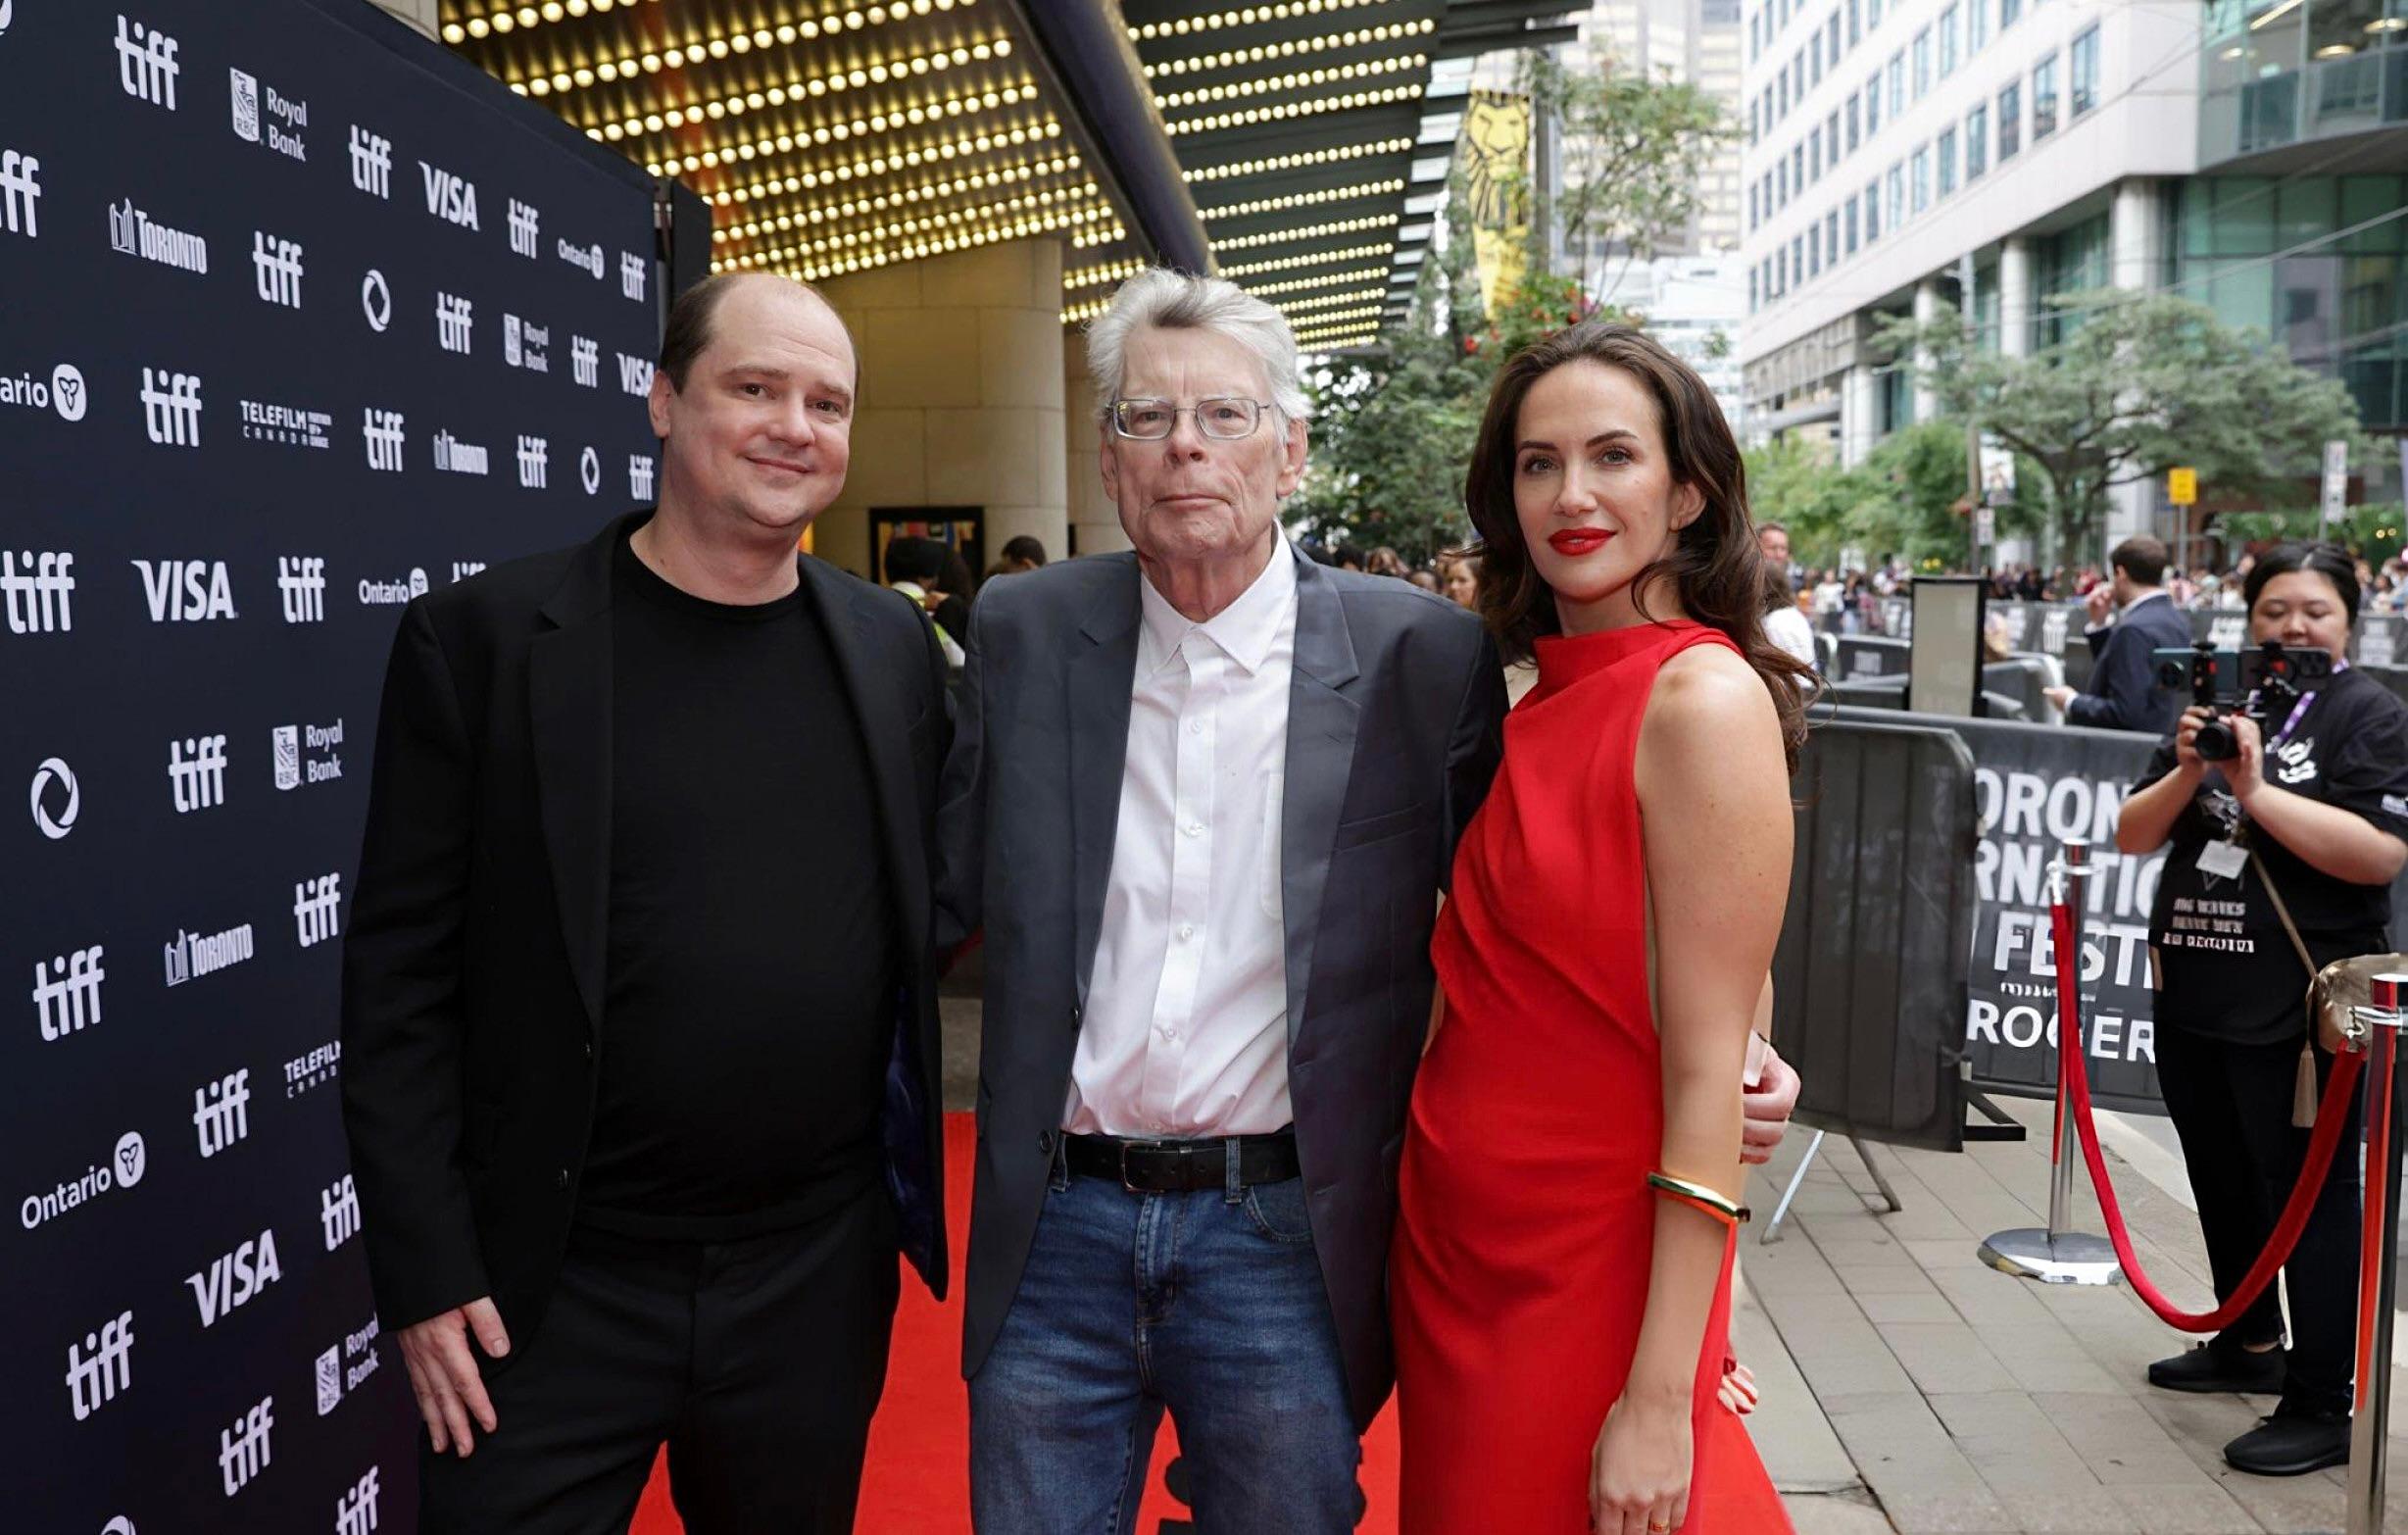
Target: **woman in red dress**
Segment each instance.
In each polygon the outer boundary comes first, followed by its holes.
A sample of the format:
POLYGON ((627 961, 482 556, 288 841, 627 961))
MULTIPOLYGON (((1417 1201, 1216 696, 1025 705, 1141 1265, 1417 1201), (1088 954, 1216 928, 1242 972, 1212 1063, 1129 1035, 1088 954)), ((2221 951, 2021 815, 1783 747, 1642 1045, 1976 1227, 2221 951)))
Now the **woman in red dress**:
POLYGON ((1763 581, 1736 443, 1706 385, 1658 344, 1628 327, 1590 321, 1524 350, 1500 371, 1472 458, 1466 498, 1484 544, 1479 604, 1508 662, 1536 655, 1541 680, 1507 718, 1502 768, 1463 839, 1433 946, 1441 992, 1411 1103, 1391 1275, 1402 1443, 1401 1528, 1407 1534, 1774 1535, 1792 1528, 1740 1418, 1718 1403, 1741 1176, 1741 1080, 1789 889, 1792 827, 1788 773, 1803 732, 1797 664, 1765 641, 1759 619, 1763 581))

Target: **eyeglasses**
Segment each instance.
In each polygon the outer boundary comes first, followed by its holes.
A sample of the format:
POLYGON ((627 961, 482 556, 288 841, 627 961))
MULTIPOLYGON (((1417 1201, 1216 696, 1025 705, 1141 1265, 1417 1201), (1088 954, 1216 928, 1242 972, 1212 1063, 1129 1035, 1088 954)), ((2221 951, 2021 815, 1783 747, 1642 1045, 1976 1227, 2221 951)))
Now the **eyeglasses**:
POLYGON ((1136 440, 1161 440, 1172 434, 1180 415, 1192 415, 1203 435, 1218 440, 1241 440, 1254 433, 1262 411, 1271 408, 1270 403, 1236 397, 1216 397, 1200 400, 1193 408, 1177 407, 1169 400, 1143 398, 1114 400, 1106 414, 1117 435, 1136 440))

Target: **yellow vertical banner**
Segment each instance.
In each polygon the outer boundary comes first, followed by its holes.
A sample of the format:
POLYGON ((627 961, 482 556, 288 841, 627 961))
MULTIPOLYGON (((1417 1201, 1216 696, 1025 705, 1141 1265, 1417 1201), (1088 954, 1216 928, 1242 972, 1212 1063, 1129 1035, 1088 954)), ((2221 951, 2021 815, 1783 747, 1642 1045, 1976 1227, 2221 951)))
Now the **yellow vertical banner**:
POLYGON ((1460 133, 1475 255, 1484 306, 1493 315, 1504 294, 1521 281, 1527 258, 1531 124, 1530 103, 1525 95, 1478 90, 1471 94, 1460 133))

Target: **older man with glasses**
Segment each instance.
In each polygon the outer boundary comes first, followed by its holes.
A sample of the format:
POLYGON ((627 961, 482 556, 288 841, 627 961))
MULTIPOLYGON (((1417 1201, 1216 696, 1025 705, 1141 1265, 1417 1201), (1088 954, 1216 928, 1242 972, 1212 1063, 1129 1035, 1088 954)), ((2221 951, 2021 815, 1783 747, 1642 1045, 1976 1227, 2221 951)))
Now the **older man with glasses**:
MULTIPOLYGON (((1361 1512, 1358 1435, 1388 1396, 1393 1374, 1383 1294, 1404 1111, 1432 1008, 1429 935, 1453 848, 1498 764, 1506 698, 1497 656, 1474 616, 1407 583, 1319 568, 1290 546, 1277 516, 1304 473, 1307 433, 1293 334, 1276 310, 1226 281, 1150 271, 1130 280, 1089 331, 1089 362, 1102 398, 1101 471, 1135 552, 1056 564, 989 590, 972 612, 958 731, 940 796, 940 940, 985 927, 986 994, 963 1359, 970 1384, 973 1518, 982 1535, 1132 1532, 1162 1411, 1176 1419, 1199 1530, 1243 1535, 1350 1530, 1361 1512)), ((1750 1111, 1777 1123, 1795 1089, 1791 1075, 1750 1111)))

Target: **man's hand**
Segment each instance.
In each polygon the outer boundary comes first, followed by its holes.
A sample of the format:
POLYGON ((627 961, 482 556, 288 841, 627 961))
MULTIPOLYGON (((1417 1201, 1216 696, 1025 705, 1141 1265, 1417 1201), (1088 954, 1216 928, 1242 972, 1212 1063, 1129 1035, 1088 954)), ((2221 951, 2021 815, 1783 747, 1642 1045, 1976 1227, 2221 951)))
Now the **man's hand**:
POLYGON ((1762 1075, 1757 1086, 1744 1090, 1743 1164, 1765 1164, 1784 1139, 1802 1085, 1800 1077, 1768 1044, 1762 1075))
POLYGON ((2086 616, 2089 626, 2096 627, 2107 623, 2113 607, 2113 588, 2111 582, 2101 581, 2093 586, 2085 597, 2086 616))
POLYGON ((2072 700, 2077 696, 2077 690, 2068 686, 2057 685, 2044 687, 2041 691, 2050 705, 2061 715, 2066 713, 2072 700))
POLYGON ((481 1298, 400 1330, 400 1349, 419 1411, 428 1426, 435 1454, 451 1449, 464 1459, 472 1452, 471 1420, 487 1434, 495 1431, 498 1421, 467 1340, 471 1332, 489 1359, 505 1357, 511 1346, 491 1298, 481 1298))

